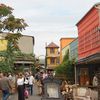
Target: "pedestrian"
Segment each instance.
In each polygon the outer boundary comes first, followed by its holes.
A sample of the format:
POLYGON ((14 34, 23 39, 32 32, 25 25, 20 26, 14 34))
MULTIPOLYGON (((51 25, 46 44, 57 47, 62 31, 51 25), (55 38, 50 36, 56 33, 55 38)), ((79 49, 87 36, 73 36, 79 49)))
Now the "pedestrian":
POLYGON ((42 95, 43 93, 43 87, 42 89, 43 86, 42 81, 39 79, 37 83, 38 91, 38 95, 42 95))
POLYGON ((10 88, 12 91, 12 88, 8 78, 4 75, 6 74, 1 73, 0 77, 1 75, 0 84, 0 88, 2 91, 2 100, 7 100, 9 98, 10 94, 10 88))
POLYGON ((97 86, 98 85, 98 81, 96 73, 93 78, 93 86, 97 86))
POLYGON ((29 73, 27 72, 25 73, 24 82, 25 88, 29 88, 29 73))
POLYGON ((8 73, 8 78, 11 82, 12 81, 12 77, 13 78, 11 73, 8 73))
POLYGON ((48 77, 48 76, 47 72, 43 72, 43 79, 49 78, 48 77))
POLYGON ((24 78, 22 73, 19 73, 17 80, 18 93, 18 100, 25 100, 24 91, 24 78))
POLYGON ((30 95, 33 95, 33 87, 35 82, 35 78, 33 77, 32 72, 30 72, 29 77, 29 83, 30 95))

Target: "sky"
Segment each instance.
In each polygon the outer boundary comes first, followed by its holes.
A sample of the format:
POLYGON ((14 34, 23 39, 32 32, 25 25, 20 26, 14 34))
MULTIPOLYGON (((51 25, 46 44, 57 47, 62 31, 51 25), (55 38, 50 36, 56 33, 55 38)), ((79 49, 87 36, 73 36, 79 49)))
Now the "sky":
POLYGON ((60 39, 62 38, 66 38, 71 37, 73 38, 78 36, 78 32, 77 29, 76 24, 89 10, 94 4, 100 2, 100 0, 0 0, 0 3, 3 3, 13 8, 14 9, 13 14, 16 17, 25 19, 25 21, 29 26, 21 33, 24 35, 34 36, 35 39, 34 52, 36 56, 45 55, 45 47, 47 43, 47 45, 52 42, 53 42, 59 46, 60 46, 60 39))

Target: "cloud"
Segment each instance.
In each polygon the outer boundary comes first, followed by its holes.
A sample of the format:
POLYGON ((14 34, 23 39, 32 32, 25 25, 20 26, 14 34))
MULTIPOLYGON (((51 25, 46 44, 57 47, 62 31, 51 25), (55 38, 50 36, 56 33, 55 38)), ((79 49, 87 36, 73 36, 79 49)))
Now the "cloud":
POLYGON ((52 41, 53 41, 59 45, 59 41, 61 37, 77 37, 77 31, 76 24, 84 15, 96 2, 100 2, 100 0, 19 0, 2 0, 1 2, 6 4, 14 8, 14 12, 13 13, 16 17, 20 17, 25 19, 26 23, 30 26, 26 28, 27 29, 23 31, 23 34, 30 35, 34 36, 35 38, 35 53, 38 55, 43 54, 45 51, 45 42, 49 43, 52 41))

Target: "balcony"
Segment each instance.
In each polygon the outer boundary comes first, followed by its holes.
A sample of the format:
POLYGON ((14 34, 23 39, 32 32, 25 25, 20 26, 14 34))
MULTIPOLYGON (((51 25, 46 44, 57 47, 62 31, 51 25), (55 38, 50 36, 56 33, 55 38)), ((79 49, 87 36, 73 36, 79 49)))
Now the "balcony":
POLYGON ((54 69, 59 65, 57 64, 48 64, 47 67, 47 69, 54 69))

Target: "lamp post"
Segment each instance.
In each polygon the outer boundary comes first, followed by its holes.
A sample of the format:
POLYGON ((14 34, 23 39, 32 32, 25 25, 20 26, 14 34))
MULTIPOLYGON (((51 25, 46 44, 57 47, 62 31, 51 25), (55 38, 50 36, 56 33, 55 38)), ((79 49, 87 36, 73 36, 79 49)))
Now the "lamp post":
POLYGON ((46 69, 46 59, 45 55, 39 55, 37 58, 39 66, 40 64, 44 65, 45 71, 46 69), (42 64, 40 61, 40 57, 44 57, 45 58, 41 60, 43 60, 42 64))

